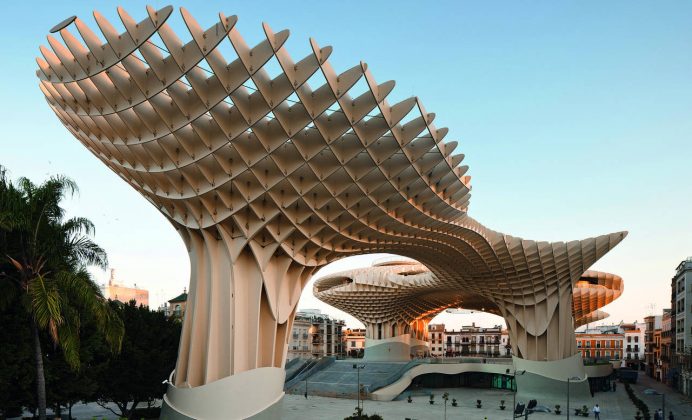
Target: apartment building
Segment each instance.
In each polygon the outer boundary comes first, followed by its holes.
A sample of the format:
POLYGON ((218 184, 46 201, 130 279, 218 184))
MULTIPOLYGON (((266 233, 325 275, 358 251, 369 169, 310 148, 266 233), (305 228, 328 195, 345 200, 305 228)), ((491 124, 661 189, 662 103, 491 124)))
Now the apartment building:
POLYGON ((343 335, 344 321, 332 319, 329 315, 322 314, 320 310, 314 309, 308 309, 296 313, 291 334, 289 337, 289 344, 287 354, 289 360, 297 357, 304 358, 314 358, 326 356, 343 356, 345 352, 343 345, 343 335))
POLYGON ((651 315, 644 318, 644 321, 646 325, 645 336, 645 370, 647 375, 660 380, 660 347, 662 323, 662 315, 651 315))
POLYGON ((615 326, 608 329, 595 328, 575 332, 578 352, 584 359, 605 360, 622 360, 624 353, 625 334, 620 330, 619 326, 615 326))
POLYGON ((132 287, 125 286, 125 285, 121 280, 116 278, 116 269, 111 269, 108 283, 100 286, 103 295, 106 299, 115 300, 125 303, 127 303, 133 300, 139 305, 149 306, 149 294, 148 290, 137 288, 136 284, 132 287))
POLYGON ((692 257, 688 257, 679 264, 671 281, 671 331, 671 339, 670 352, 674 355, 670 370, 671 382, 685 395, 692 398, 692 257))
POLYGON ((510 357, 512 356, 512 348, 510 340, 509 333, 507 329, 503 329, 501 334, 501 338, 500 349, 501 356, 510 357))
POLYGON ((440 357, 444 356, 445 352, 445 324, 428 324, 428 340, 430 348, 430 355, 433 357, 440 357))
POLYGON ((672 350, 673 344, 673 331, 671 318, 672 314, 672 309, 665 309, 662 318, 662 322, 660 348, 660 356, 659 361, 661 373, 660 377, 660 381, 669 385, 672 385, 672 366, 673 354, 672 350))
POLYGON ((473 324, 469 326, 464 326, 459 330, 445 330, 444 324, 429 325, 429 337, 432 356, 458 357, 463 356, 475 356, 492 357, 507 356, 511 354, 508 333, 499 325, 492 327, 480 327, 473 324))
POLYGON ((364 354, 365 342, 365 338, 366 330, 362 328, 354 329, 347 329, 343 330, 343 348, 345 352, 347 357, 362 358, 364 354))
POLYGON ((692 346, 692 257, 689 257, 680 263, 676 269, 676 273, 673 279, 675 286, 675 325, 676 351, 683 352, 692 346))
POLYGON ((645 370, 645 353, 644 349, 646 324, 642 322, 635 322, 631 323, 623 323, 620 327, 624 336, 624 347, 623 352, 625 365, 630 368, 638 370, 645 370))

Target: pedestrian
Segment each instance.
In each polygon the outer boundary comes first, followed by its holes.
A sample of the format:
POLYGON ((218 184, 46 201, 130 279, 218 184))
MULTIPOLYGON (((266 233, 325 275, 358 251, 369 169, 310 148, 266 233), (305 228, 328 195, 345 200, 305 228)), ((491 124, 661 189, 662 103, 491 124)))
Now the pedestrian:
POLYGON ((672 411, 669 412, 668 420, 674 420, 674 416, 672 411))
POLYGON ((612 388, 614 393, 616 390, 616 383, 614 380, 613 385, 613 387, 612 388))
POLYGON ((600 408, 598 404, 597 404, 593 407, 592 412, 594 413, 594 417, 596 420, 600 420, 600 408))
POLYGON ((663 420, 660 415, 660 409, 659 409, 655 411, 653 418, 653 420, 663 420))

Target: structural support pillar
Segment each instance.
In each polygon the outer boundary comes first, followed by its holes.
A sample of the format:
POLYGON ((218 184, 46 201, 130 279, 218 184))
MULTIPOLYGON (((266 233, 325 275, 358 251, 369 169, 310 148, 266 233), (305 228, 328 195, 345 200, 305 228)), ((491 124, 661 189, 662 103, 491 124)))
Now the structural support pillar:
POLYGON ((283 253, 277 244, 261 245, 254 240, 248 241, 221 226, 211 230, 178 229, 188 248, 191 264, 190 288, 179 348, 177 364, 165 399, 166 406, 161 418, 279 418, 279 405, 283 395, 284 369, 289 333, 302 288, 314 269, 300 265, 283 253))
POLYGON ((427 340, 428 336, 427 328, 430 318, 421 318, 408 323, 401 321, 387 321, 380 323, 366 323, 366 333, 364 355, 364 359, 371 361, 407 361, 419 356, 428 356, 430 352, 429 344, 427 340))
POLYGON ((551 293, 536 293, 529 296, 518 296, 515 300, 510 302, 506 301, 498 305, 501 314, 506 321, 510 338, 513 348, 514 356, 524 359, 539 361, 553 361, 565 359, 577 354, 572 309, 572 287, 571 282, 567 281, 551 293))

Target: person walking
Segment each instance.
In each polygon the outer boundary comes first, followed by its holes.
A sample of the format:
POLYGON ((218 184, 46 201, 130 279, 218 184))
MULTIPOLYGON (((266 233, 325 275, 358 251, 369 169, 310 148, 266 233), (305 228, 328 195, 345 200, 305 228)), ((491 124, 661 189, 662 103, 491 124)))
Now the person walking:
POLYGON ((669 412, 668 420, 674 420, 674 415, 672 411, 669 412))
POLYGON ((653 419, 654 420, 665 420, 663 419, 662 419, 660 413, 660 409, 657 409, 654 414, 653 419))
POLYGON ((600 408, 598 404, 597 404, 593 407, 592 411, 596 420, 600 420, 600 408))

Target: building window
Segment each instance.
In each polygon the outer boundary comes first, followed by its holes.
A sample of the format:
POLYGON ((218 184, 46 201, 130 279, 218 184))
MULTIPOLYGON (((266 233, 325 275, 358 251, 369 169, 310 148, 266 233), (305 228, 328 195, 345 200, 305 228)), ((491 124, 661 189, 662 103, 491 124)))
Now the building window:
POLYGON ((638 343, 639 341, 639 336, 635 336, 634 339, 635 343, 638 343))

